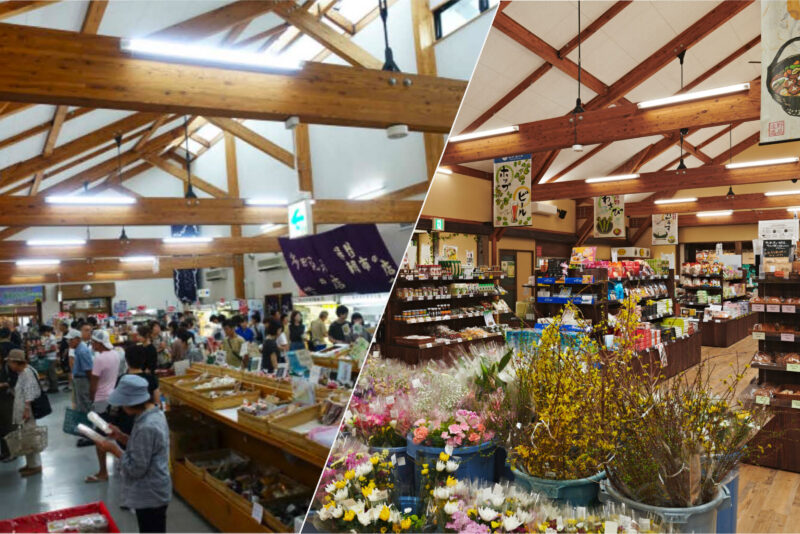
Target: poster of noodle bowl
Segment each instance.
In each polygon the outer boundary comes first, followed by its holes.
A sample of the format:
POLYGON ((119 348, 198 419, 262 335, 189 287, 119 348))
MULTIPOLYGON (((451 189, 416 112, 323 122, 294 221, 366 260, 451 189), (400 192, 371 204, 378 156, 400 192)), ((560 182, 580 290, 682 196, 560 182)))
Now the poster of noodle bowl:
POLYGON ((762 54, 760 83, 762 83, 761 98, 760 133, 760 143, 765 144, 800 139, 800 0, 761 1, 761 44, 762 54))

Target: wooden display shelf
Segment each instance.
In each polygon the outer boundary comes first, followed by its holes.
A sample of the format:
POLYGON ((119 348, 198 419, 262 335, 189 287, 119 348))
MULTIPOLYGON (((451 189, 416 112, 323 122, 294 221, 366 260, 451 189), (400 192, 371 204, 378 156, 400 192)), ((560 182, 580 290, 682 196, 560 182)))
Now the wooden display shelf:
POLYGON ((670 378, 700 363, 702 356, 702 341, 701 332, 697 331, 690 335, 681 337, 672 342, 667 342, 663 344, 667 359, 667 365, 662 367, 660 361, 660 354, 657 348, 653 347, 639 353, 639 363, 642 367, 647 366, 647 370, 651 375, 657 371, 663 378, 670 378))
POLYGON ((483 312, 472 312, 474 313, 458 314, 447 314, 442 316, 434 317, 403 318, 395 318, 392 320, 399 322, 409 324, 436 322, 445 322, 483 316, 483 312))
POLYGON ((399 359, 410 365, 415 365, 430 360, 446 360, 452 358, 453 349, 460 347, 465 347, 469 345, 494 341, 502 342, 503 338, 503 334, 497 333, 484 336, 479 336, 458 340, 449 340, 449 343, 445 342, 428 343, 417 347, 395 344, 390 345, 392 357, 399 359))
POLYGON ((714 347, 728 347, 747 337, 750 330, 757 321, 757 314, 750 313, 739 317, 731 319, 722 319, 699 323, 702 335, 702 345, 714 347))
POLYGON ((487 275, 483 275, 470 277, 469 278, 449 276, 438 276, 424 277, 405 275, 398 276, 398 281, 409 282, 422 282, 435 281, 458 282, 488 280, 497 280, 504 279, 506 275, 500 274, 491 274, 487 275))
POLYGON ((398 300, 404 302, 434 301, 443 300, 474 298, 487 297, 500 294, 496 292, 474 292, 472 293, 449 295, 451 294, 441 295, 415 296, 398 298, 398 300))
POLYGON ((161 381, 161 391, 172 400, 177 400, 181 404, 188 406, 207 416, 219 421, 236 430, 279 448, 286 452, 315 466, 324 467, 328 455, 317 454, 294 443, 288 443, 284 440, 267 432, 239 424, 238 420, 218 411, 209 410, 205 405, 197 402, 192 395, 188 394, 166 381, 161 381))
POLYGON ((208 521, 221 532, 274 532, 265 525, 259 523, 248 513, 233 503, 228 496, 221 493, 214 487, 206 482, 203 478, 189 470, 183 462, 173 462, 173 483, 175 491, 208 521))

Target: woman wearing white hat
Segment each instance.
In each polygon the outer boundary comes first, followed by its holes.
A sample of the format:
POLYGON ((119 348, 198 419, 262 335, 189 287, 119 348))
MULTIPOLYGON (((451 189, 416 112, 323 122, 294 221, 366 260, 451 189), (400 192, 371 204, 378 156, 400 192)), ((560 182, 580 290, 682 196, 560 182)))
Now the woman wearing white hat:
POLYGON ((148 390, 148 382, 140 376, 132 375, 124 375, 109 398, 110 405, 121 406, 125 413, 134 417, 135 423, 129 436, 111 424, 111 437, 126 446, 124 453, 115 441, 99 441, 98 447, 120 458, 122 506, 135 510, 140 532, 166 532, 166 511, 172 495, 172 487, 168 464, 169 432, 166 419, 162 411, 153 403, 152 395, 148 390))

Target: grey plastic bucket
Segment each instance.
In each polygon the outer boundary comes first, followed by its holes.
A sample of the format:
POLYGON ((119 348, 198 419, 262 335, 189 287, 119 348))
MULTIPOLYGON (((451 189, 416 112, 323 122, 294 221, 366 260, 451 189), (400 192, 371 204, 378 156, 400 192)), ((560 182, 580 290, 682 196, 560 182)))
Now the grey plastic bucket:
POLYGON ((608 480, 602 480, 600 484, 599 498, 602 503, 611 501, 624 504, 637 511, 658 516, 667 524, 667 530, 683 533, 716 533, 717 511, 731 506, 730 495, 726 486, 720 486, 717 494, 713 500, 703 505, 683 508, 661 507, 643 504, 626 497, 616 490, 608 480))
POLYGON ((576 506, 588 506, 596 503, 598 494, 598 482, 605 478, 605 473, 601 472, 591 477, 569 480, 557 480, 534 477, 520 471, 513 466, 509 466, 514 478, 514 483, 523 489, 541 494, 560 503, 566 503, 576 506))

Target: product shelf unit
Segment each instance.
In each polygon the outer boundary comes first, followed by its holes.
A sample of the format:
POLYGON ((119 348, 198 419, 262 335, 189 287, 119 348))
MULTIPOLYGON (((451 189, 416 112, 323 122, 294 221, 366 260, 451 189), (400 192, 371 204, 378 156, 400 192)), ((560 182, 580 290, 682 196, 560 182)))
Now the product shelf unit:
MULTIPOLYGON (((752 367, 758 369, 756 383, 747 388, 742 394, 742 398, 750 403, 767 404, 774 416, 755 438, 754 443, 764 446, 764 452, 752 461, 758 465, 800 473, 800 447, 796 446, 800 438, 800 402, 774 397, 755 397, 754 390, 757 386, 767 383, 779 386, 788 385, 800 385, 800 366, 775 363, 763 363, 751 362, 752 367)), ((753 332, 752 336, 758 341, 758 351, 773 354, 796 352, 800 351, 800 313, 796 313, 795 306, 773 305, 753 305, 758 309, 757 320, 760 324, 777 323, 790 326, 792 331, 783 333, 763 332, 753 332)), ((800 297, 800 277, 786 279, 768 276, 757 280, 761 297, 800 297)))
MULTIPOLYGON (((459 347, 495 341, 502 342, 504 336, 498 332, 485 336, 479 336, 426 343, 419 346, 412 346, 395 342, 396 338, 411 335, 423 335, 431 326, 439 324, 450 326, 454 329, 485 326, 484 312, 480 311, 464 313, 450 313, 439 316, 411 317, 403 317, 403 312, 417 308, 421 305, 450 304, 454 307, 474 307, 498 294, 498 282, 505 277, 499 274, 488 274, 469 277, 402 275, 398 276, 384 315, 384 339, 381 349, 388 357, 400 359, 409 364, 416 364, 429 360, 438 360, 451 358, 457 352, 459 347), (464 282, 493 283, 494 291, 477 291, 460 294, 447 294, 420 296, 400 296, 406 289, 424 286, 437 288, 448 287, 452 284, 464 282)), ((494 312, 495 316, 508 314, 494 312)))

